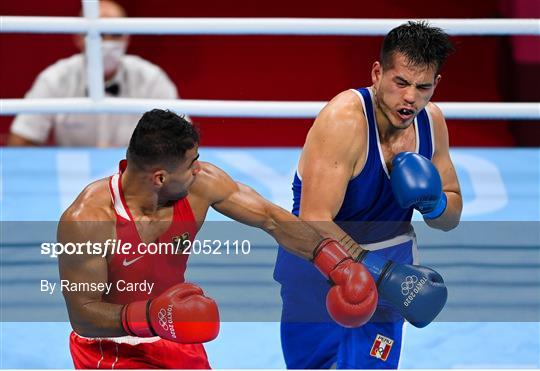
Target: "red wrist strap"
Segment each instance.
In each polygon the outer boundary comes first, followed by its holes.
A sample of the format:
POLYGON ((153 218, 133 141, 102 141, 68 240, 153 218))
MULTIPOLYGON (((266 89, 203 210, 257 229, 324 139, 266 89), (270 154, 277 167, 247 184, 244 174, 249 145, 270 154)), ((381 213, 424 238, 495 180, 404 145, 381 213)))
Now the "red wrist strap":
POLYGON ((152 330, 147 317, 147 308, 149 304, 149 301, 137 301, 124 306, 121 313, 122 321, 122 325, 124 329, 129 335, 141 337, 149 337, 156 336, 152 330))
POLYGON ((336 241, 331 239, 325 239, 321 241, 314 251, 314 256, 313 263, 327 279, 332 270, 340 263, 345 260, 352 258, 342 245, 336 241))

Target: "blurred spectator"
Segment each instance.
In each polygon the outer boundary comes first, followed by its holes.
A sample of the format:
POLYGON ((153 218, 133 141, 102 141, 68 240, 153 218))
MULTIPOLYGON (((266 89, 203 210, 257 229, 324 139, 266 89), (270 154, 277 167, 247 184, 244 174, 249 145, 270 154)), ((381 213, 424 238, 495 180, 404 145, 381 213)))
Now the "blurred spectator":
MULTIPOLYGON (((16 117, 12 124, 8 144, 15 146, 46 144, 53 129, 55 144, 62 146, 96 146, 100 147, 119 146, 127 146, 140 115, 120 114, 48 114, 38 115, 21 114, 16 117)), ((177 95, 176 87, 161 68, 137 56, 125 54, 129 40, 127 35, 103 35, 102 47, 105 88, 105 94, 109 97, 167 99, 175 99, 177 95)), ((88 95, 85 54, 81 53, 58 61, 41 72, 25 98, 53 98, 84 97, 88 95)), ((121 6, 110 0, 101 0, 100 5, 100 17, 125 17, 126 13, 121 6)), ((84 51, 84 38, 80 35, 75 37, 75 42, 79 50, 84 51)))

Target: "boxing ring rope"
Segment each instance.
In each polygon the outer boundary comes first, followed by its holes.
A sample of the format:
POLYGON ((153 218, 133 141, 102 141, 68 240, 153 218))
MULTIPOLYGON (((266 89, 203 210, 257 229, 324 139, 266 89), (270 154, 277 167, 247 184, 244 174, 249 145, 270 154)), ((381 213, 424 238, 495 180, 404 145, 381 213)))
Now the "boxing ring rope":
MULTIPOLYGON (((140 114, 154 108, 169 109, 192 116, 207 117, 242 117, 265 118, 314 118, 327 102, 243 101, 221 100, 165 100, 121 98, 105 98, 96 102, 89 98, 65 98, 63 99, 4 99, 0 100, 0 110, 2 115, 11 115, 19 113, 33 114, 38 113, 118 113, 133 113, 140 114)), ((475 103, 453 102, 438 102, 437 105, 442 109, 446 118, 455 119, 540 119, 540 103, 475 103)))
MULTIPOLYGON (((91 31, 105 33, 200 35, 311 35, 370 36, 384 35, 393 28, 410 19, 326 19, 304 18, 122 18, 86 19, 78 17, 36 17, 6 16, 1 18, 1 32, 20 33, 85 33, 91 31)), ((427 19, 432 25, 443 28, 449 35, 478 35, 482 36, 525 35, 540 35, 539 19, 438 19, 427 19)))
MULTIPOLYGON (((98 1, 88 0, 83 2, 84 17, 32 17, 0 16, 0 33, 86 33, 88 64, 89 98, 23 99, 0 99, 0 115, 11 115, 21 113, 142 113, 152 108, 167 108, 193 116, 210 117, 314 118, 326 102, 313 102, 206 100, 161 100, 118 98, 104 98, 102 65, 100 45, 101 33, 204 35, 337 35, 345 36, 384 35, 391 29, 409 20, 407 19, 314 19, 292 18, 114 18, 98 19, 98 1)), ((540 103, 458 102, 438 102, 447 119, 515 119, 540 120, 540 103)), ((540 35, 540 19, 427 19, 432 24, 442 28, 451 35, 540 35)))

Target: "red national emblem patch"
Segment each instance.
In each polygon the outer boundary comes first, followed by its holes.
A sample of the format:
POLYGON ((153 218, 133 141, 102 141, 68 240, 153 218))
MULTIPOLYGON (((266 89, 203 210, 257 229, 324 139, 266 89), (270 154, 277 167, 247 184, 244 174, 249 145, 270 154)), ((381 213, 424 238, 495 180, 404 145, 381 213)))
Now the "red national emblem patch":
POLYGON ((377 334, 376 338, 371 349, 370 354, 372 356, 381 359, 382 361, 386 361, 391 349, 394 342, 393 340, 384 336, 377 334))

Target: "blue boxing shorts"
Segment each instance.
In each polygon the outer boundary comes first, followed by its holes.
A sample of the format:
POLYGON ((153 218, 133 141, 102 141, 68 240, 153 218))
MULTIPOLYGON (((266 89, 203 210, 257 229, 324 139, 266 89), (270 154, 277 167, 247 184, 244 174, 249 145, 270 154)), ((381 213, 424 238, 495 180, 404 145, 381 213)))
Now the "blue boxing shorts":
MULTIPOLYGON (((327 369, 333 367, 341 369, 397 369, 401 352, 404 326, 404 318, 384 300, 380 299, 375 314, 369 322, 358 328, 345 328, 335 323, 329 316, 326 310, 326 297, 329 285, 322 275, 309 263, 291 254, 280 248, 278 255, 279 269, 275 273, 275 279, 281 283, 281 295, 283 303, 281 321, 281 343, 286 365, 290 369, 327 369)), ((417 264, 417 249, 415 235, 411 234, 399 236, 391 240, 362 246, 375 254, 402 264, 417 264)))

